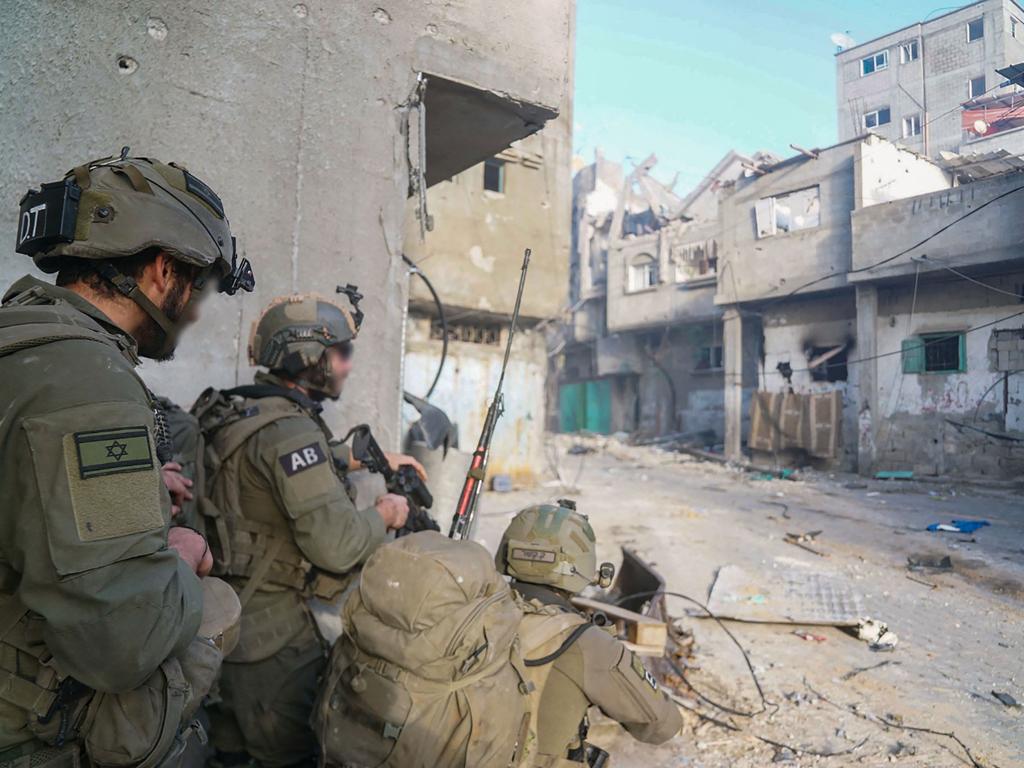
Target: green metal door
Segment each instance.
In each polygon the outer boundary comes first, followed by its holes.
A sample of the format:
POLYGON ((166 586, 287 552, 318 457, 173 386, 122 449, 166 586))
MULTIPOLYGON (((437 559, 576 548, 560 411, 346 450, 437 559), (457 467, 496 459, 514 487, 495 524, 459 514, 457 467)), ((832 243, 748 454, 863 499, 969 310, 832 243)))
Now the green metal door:
POLYGON ((598 434, 609 434, 611 426, 611 383, 609 379, 600 379, 590 381, 561 385, 559 395, 560 417, 560 430, 564 433, 586 431, 598 434))

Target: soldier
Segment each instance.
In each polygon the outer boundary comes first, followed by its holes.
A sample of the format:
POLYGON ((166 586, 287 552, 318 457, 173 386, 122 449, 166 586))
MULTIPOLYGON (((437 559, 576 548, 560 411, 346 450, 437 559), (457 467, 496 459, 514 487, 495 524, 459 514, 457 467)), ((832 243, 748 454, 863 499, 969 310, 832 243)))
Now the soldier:
MULTIPOLYGON (((238 591, 243 608, 240 644, 224 664, 220 686, 223 702, 211 710, 214 738, 223 765, 253 759, 263 766, 284 766, 313 761, 317 742, 309 723, 319 677, 326 664, 326 648, 307 606, 309 598, 335 599, 351 580, 350 573, 384 542, 388 531, 404 526, 409 508, 403 496, 384 494, 369 508, 356 509, 332 454, 330 431, 320 416, 323 399, 336 399, 352 367, 352 348, 361 315, 314 295, 293 295, 274 300, 254 325, 249 348, 251 364, 269 369, 256 375, 255 384, 222 392, 207 390, 194 407, 206 440, 207 494, 200 501, 216 562, 216 568, 238 591)), ((391 463, 416 463, 409 457, 389 455, 391 463)))
MULTIPOLYGON (((512 578, 511 585, 528 604, 520 628, 521 649, 534 690, 531 696, 533 743, 527 745, 526 766, 602 765, 607 753, 586 742, 588 706, 593 705, 618 722, 637 740, 657 744, 671 739, 683 725, 677 707, 668 700, 640 659, 604 630, 591 624, 571 606, 571 597, 598 580, 594 532, 585 516, 576 512, 574 503, 560 500, 559 505, 539 505, 519 512, 503 535, 495 560, 498 570, 512 578)), ((605 563, 601 569, 602 586, 609 585, 613 568, 605 563)))
POLYGON ((191 529, 168 529, 171 500, 161 480, 153 397, 134 370, 140 356, 163 360, 172 354, 182 329, 198 317, 198 298, 211 283, 231 293, 241 285, 251 290, 252 274, 247 261, 236 264, 233 238, 219 198, 200 180, 180 166, 127 156, 127 147, 119 156, 87 163, 22 198, 16 248, 44 272, 57 274, 55 286, 26 275, 8 290, 0 308, 0 582, 0 765, 9 766, 79 765, 86 757, 105 763, 158 765, 176 758, 186 746, 181 720, 190 717, 204 691, 192 662, 207 666, 206 689, 220 664, 212 645, 196 639, 203 613, 201 576, 213 565, 205 540, 191 529))

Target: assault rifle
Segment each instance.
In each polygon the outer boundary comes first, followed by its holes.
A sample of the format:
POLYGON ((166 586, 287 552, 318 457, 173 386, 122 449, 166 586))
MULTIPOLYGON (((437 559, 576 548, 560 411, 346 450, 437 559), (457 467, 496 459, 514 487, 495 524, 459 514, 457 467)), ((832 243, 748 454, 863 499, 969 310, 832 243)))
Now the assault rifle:
POLYGON ((476 448, 462 489, 449 533, 449 538, 465 540, 471 536, 479 496, 482 489, 489 457, 490 446, 497 421, 504 411, 503 385, 519 314, 531 252, 528 247, 524 253, 517 295, 499 379, 494 396, 489 406, 482 431, 476 448))
POLYGON ((396 537, 425 530, 440 531, 439 525, 427 512, 433 503, 433 496, 412 465, 406 464, 400 465, 397 470, 392 469, 383 451, 373 436, 368 425, 363 424, 353 428, 345 438, 352 437, 352 455, 368 471, 382 475, 389 493, 403 496, 409 504, 409 514, 405 526, 397 531, 396 537))

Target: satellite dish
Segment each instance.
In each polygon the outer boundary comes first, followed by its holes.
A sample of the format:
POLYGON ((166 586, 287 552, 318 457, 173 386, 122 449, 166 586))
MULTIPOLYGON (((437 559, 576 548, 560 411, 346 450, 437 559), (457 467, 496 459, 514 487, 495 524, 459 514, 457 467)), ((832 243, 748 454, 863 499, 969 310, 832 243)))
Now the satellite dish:
POLYGON ((846 33, 837 32, 830 35, 831 42, 836 45, 839 51, 856 46, 855 40, 846 33))
POLYGON ((980 135, 983 135, 987 133, 989 129, 987 122, 981 119, 977 119, 979 120, 974 121, 973 126, 974 132, 980 135))

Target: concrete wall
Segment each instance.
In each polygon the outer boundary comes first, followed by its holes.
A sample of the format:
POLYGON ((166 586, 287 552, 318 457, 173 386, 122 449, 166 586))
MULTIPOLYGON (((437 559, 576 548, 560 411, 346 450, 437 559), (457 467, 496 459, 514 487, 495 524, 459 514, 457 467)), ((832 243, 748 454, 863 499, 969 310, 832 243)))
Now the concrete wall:
POLYGON ((839 138, 843 141, 865 133, 862 118, 864 113, 886 105, 891 109, 891 123, 871 129, 882 136, 934 157, 940 150, 956 149, 962 142, 959 105, 968 99, 968 80, 981 75, 986 76, 986 87, 991 88, 998 80, 995 69, 1024 60, 1024 27, 1018 27, 1018 40, 1010 36, 1010 14, 1024 21, 1024 11, 1011 0, 985 0, 919 24, 911 26, 843 51, 837 55, 837 115, 839 138), (889 68, 861 77, 861 59, 884 50, 889 50, 889 68), (913 39, 919 40, 920 59, 904 64, 900 63, 898 44, 913 39), (924 128, 921 135, 902 138, 902 117, 919 114, 924 128), (966 23, 979 16, 984 16, 985 31, 982 39, 968 43, 966 23))
MULTIPOLYGON (((877 359, 880 423, 876 426, 877 466, 881 469, 911 470, 924 475, 958 475, 1013 479, 1024 473, 1024 442, 995 439, 970 427, 1024 437, 1024 433, 1014 429, 1024 411, 1019 375, 1008 378, 1006 388, 1001 383, 1004 373, 997 370, 989 348, 995 328, 1024 328, 1024 315, 966 334, 967 367, 964 373, 903 374, 900 354, 890 354, 877 359)), ((1008 297, 954 278, 924 280, 918 290, 912 320, 910 315, 913 296, 905 282, 895 287, 879 287, 877 334, 879 355, 900 350, 903 339, 929 332, 961 331, 1021 312, 1022 305, 1008 297)), ((985 283, 1010 292, 1024 286, 1024 271, 985 278, 985 283)))
POLYGON ((862 268, 901 252, 956 221, 957 222, 919 248, 891 262, 849 277, 852 283, 902 275, 912 275, 919 266, 910 258, 924 255, 937 265, 960 267, 1024 258, 1024 190, 1012 191, 1024 185, 1024 173, 1010 173, 934 193, 886 203, 853 212, 853 267, 862 268))
POLYGON ((951 176, 929 160, 916 153, 870 135, 865 140, 854 145, 855 179, 855 208, 859 209, 877 204, 951 188, 952 184, 951 176))
POLYGON ((800 155, 778 164, 764 175, 738 181, 732 193, 724 196, 721 205, 723 234, 719 253, 716 304, 731 304, 785 294, 807 281, 830 274, 834 277, 817 284, 812 290, 819 291, 844 285, 850 264, 851 239, 849 215, 854 206, 854 142, 823 149, 817 159, 800 155), (817 227, 761 238, 757 237, 755 206, 759 200, 815 186, 820 188, 820 223, 817 227))
MULTIPOLYGON (((271 297, 294 290, 332 291, 336 283, 355 282, 365 294, 366 323, 358 344, 358 367, 339 410, 329 408, 328 419, 336 427, 360 419, 372 423, 384 447, 397 447, 406 274, 399 258, 409 181, 408 148, 403 132, 407 105, 419 72, 464 84, 461 120, 435 109, 430 155, 441 152, 450 168, 460 142, 444 146, 444 129, 473 130, 477 117, 502 115, 506 124, 524 127, 513 139, 530 132, 518 115, 527 104, 541 105, 548 116, 563 99, 569 83, 572 0, 530 0, 514 3, 405 2, 233 0, 217 3, 123 0, 89 5, 15 0, 5 4, 0 43, 0 86, 6 97, 0 124, 0 156, 6 158, 0 192, 9 212, 0 219, 0 241, 14 243, 16 202, 28 186, 55 179, 74 164, 117 151, 124 143, 140 154, 184 162, 222 196, 243 253, 254 262, 258 283, 254 295, 212 301, 174 362, 142 371, 155 390, 188 404, 205 385, 230 386, 250 379, 244 352, 250 324, 271 297)), ((0 268, 0 282, 6 284, 28 269, 26 260, 7 259, 0 268)), ((508 144, 489 146, 491 155, 508 144)), ((482 158, 468 158, 458 170, 482 158)))
POLYGON ((793 370, 792 387, 797 394, 815 394, 838 390, 842 395, 842 413, 840 441, 841 453, 832 461, 789 455, 782 457, 784 461, 795 460, 815 465, 852 471, 857 469, 858 432, 857 409, 860 370, 858 365, 848 365, 848 380, 836 382, 814 381, 807 367, 810 360, 808 352, 811 347, 829 347, 846 343, 848 359, 854 359, 862 356, 856 345, 856 307, 852 291, 847 290, 830 296, 805 299, 794 299, 782 304, 770 305, 762 313, 764 341, 764 359, 758 374, 760 391, 787 392, 787 383, 776 367, 781 363, 788 363, 793 370))
MULTIPOLYGON (((498 423, 493 442, 488 474, 510 474, 516 482, 531 483, 544 471, 543 437, 545 420, 545 382, 547 370, 547 357, 543 334, 527 331, 516 335, 504 386, 505 412, 498 423)), ((472 453, 482 429, 486 411, 499 377, 506 335, 506 331, 501 334, 500 345, 454 342, 449 343, 448 359, 431 403, 442 409, 458 427, 460 449, 472 453)), ((429 339, 429 319, 411 318, 406 343, 406 389, 421 396, 430 385, 440 359, 441 342, 429 339)), ((406 405, 408 419, 415 420, 416 413, 406 405)))

